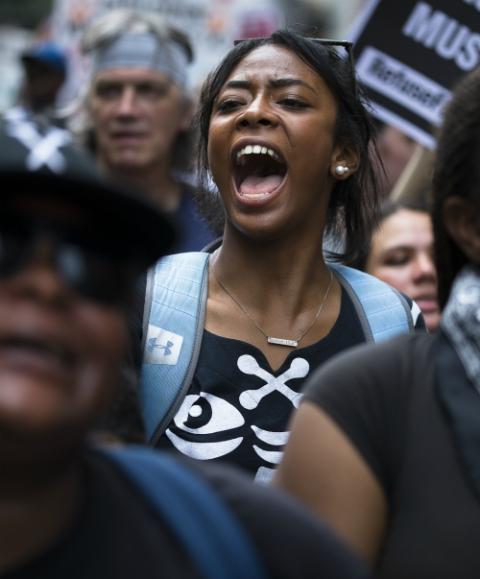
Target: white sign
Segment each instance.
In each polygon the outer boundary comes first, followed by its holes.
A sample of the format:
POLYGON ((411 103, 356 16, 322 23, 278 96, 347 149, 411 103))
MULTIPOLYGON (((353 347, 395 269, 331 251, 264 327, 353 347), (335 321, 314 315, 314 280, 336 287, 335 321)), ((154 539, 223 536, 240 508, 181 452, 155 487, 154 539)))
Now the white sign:
POLYGON ((428 148, 435 147, 435 129, 441 124, 442 112, 451 95, 451 88, 459 78, 480 64, 480 0, 404 0, 397 2, 390 0, 372 0, 359 18, 350 36, 355 43, 354 53, 357 61, 359 76, 373 104, 376 115, 382 120, 393 125, 428 148))

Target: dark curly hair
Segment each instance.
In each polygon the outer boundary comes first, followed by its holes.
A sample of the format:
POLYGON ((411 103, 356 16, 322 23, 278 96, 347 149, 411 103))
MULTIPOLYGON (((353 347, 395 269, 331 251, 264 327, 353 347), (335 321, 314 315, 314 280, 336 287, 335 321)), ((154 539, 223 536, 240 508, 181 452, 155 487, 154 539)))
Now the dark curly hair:
POLYGON ((226 56, 217 68, 207 78, 202 88, 198 115, 199 133, 199 177, 204 190, 208 190, 208 158, 207 151, 210 120, 215 100, 234 68, 252 51, 262 46, 271 45, 286 47, 299 57, 323 79, 336 99, 338 108, 335 141, 353 147, 359 158, 359 169, 349 179, 337 181, 331 194, 326 223, 326 233, 345 240, 343 251, 329 254, 332 259, 353 260, 370 237, 370 232, 375 222, 379 199, 378 174, 374 167, 381 166, 373 139, 374 128, 365 100, 356 82, 355 73, 348 58, 341 57, 337 49, 288 30, 279 30, 266 38, 245 40, 235 46, 226 56))
POLYGON ((468 258, 449 235, 445 226, 443 213, 445 200, 451 196, 458 196, 476 203, 480 202, 480 69, 476 69, 460 81, 454 90, 452 99, 446 108, 442 127, 438 139, 433 178, 433 199, 432 214, 434 234, 434 253, 438 276, 438 288, 440 307, 445 305, 454 279, 463 266, 469 262, 468 258))

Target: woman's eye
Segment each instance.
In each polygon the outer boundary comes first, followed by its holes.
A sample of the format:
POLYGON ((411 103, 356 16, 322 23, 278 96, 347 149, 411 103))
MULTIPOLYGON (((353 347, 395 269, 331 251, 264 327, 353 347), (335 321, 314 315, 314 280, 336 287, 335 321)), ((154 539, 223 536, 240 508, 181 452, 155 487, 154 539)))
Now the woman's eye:
POLYGON ((395 255, 391 255, 386 257, 384 262, 386 266, 395 267, 399 267, 407 264, 410 260, 410 256, 407 254, 397 254, 395 255))
POLYGON ((286 97, 279 100, 280 104, 292 109, 303 109, 308 107, 307 103, 294 97, 286 97))
POLYGON ((222 113, 230 112, 242 105, 241 101, 237 99, 227 99, 229 100, 220 101, 217 105, 216 110, 222 113))

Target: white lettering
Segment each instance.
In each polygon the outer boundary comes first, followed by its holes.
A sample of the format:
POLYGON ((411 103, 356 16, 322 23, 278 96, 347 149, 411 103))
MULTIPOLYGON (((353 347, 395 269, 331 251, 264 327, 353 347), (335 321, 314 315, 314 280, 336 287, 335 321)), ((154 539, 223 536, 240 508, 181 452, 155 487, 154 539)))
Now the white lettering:
POLYGON ((463 50, 457 55, 456 62, 461 69, 465 71, 470 71, 478 65, 480 52, 480 34, 472 34, 466 43, 463 50))
POLYGON ((465 26, 459 27, 459 24, 455 20, 450 20, 445 28, 443 33, 440 38, 436 48, 437 53, 443 58, 447 60, 453 59, 461 49, 469 36, 470 36, 470 30, 465 26))
POLYGON ((463 0, 464 2, 465 3, 472 6, 478 10, 476 11, 480 11, 480 0, 463 0))
POLYGON ((359 76, 364 84, 394 101, 438 127, 441 121, 442 110, 449 97, 449 91, 424 75, 386 54, 370 46, 364 49, 357 62, 357 69, 359 76))
POLYGON ((432 47, 435 43, 439 35, 442 31, 444 25, 447 18, 445 14, 441 12, 437 12, 429 19, 432 11, 431 7, 424 2, 420 2, 416 6, 403 28, 403 32, 406 36, 411 37, 428 47, 432 47))
MULTIPOLYGON (((402 28, 403 33, 428 48, 433 48, 440 57, 446 60, 453 60, 462 71, 469 71, 479 64, 480 54, 479 34, 473 32, 465 25, 439 11, 434 11, 430 5, 424 2, 418 2, 402 28)), ((480 0, 475 0, 478 6, 480 7, 480 0)))

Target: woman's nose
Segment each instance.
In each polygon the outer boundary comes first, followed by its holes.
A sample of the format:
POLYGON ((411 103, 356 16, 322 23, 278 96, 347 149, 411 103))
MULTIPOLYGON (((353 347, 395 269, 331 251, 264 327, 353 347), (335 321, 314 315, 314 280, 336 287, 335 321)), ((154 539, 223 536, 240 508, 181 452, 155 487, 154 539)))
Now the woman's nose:
POLYGON ((423 278, 427 277, 436 280, 436 271, 434 263, 432 258, 430 254, 421 252, 422 253, 418 253, 415 262, 415 267, 414 274, 416 278, 423 278))
POLYGON ((246 107, 238 120, 238 126, 241 128, 258 126, 274 126, 277 122, 276 117, 273 113, 270 107, 263 98, 259 96, 251 101, 246 107))

